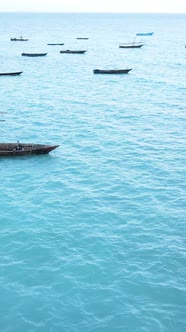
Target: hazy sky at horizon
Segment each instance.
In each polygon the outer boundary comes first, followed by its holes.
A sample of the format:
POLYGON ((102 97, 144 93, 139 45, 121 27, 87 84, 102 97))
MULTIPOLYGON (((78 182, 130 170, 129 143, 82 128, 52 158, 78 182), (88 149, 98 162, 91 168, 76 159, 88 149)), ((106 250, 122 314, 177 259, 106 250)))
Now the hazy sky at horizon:
POLYGON ((153 1, 149 0, 51 0, 0 0, 0 12, 12 12, 16 11, 29 12, 116 12, 120 13, 124 12, 145 13, 186 13, 186 0, 179 0, 167 2, 168 1, 156 0, 153 1))

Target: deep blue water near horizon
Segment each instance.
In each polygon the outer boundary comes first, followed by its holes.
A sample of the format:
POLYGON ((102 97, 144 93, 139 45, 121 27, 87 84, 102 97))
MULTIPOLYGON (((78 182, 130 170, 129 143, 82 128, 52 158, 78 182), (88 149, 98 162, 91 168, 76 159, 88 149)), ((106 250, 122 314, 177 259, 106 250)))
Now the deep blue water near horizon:
POLYGON ((37 332, 113 332, 117 331, 144 332, 184 332, 186 327, 185 311, 186 307, 185 280, 185 154, 186 50, 185 45, 186 15, 146 14, 46 14, 0 13, 0 71, 24 71, 20 77, 0 77, 0 112, 1 142, 25 142, 59 144, 59 148, 47 155, 17 158, 0 158, 1 179, 0 186, 0 331, 13 332, 28 331, 37 332), (150 37, 137 37, 135 41, 142 41, 146 44, 140 49, 125 50, 118 47, 121 43, 133 41, 137 32, 151 32, 155 34, 150 37), (94 69, 133 68, 128 75, 93 75, 94 69), (84 55, 67 55, 58 53, 62 49, 87 49, 84 55), (21 52, 48 52, 47 56, 42 58, 26 58, 21 56, 21 52), (9 38, 21 36, 30 39, 26 42, 11 42, 9 38), (47 46, 55 42, 65 46, 47 46), (88 40, 78 40, 77 37, 88 37, 88 40))

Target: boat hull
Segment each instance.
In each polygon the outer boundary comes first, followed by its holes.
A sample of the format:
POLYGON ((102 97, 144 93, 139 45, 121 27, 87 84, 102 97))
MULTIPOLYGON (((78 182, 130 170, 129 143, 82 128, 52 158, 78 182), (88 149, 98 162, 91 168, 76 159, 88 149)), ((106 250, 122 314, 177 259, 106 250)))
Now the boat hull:
POLYGON ((20 38, 11 38, 10 41, 28 41, 30 39, 20 38))
POLYGON ((22 74, 22 70, 21 72, 12 72, 0 73, 0 76, 14 76, 22 74))
POLYGON ((46 45, 52 45, 50 46, 57 45, 64 45, 64 43, 49 43, 46 45))
POLYGON ((130 70, 131 72, 132 68, 128 69, 124 69, 114 70, 101 70, 97 69, 93 70, 94 74, 127 74, 130 70))
POLYGON ((58 145, 50 146, 50 145, 22 143, 0 143, 0 156, 6 157, 11 156, 15 157, 16 156, 34 155, 47 154, 58 147, 60 146, 58 145))
POLYGON ((30 57, 36 57, 45 56, 48 54, 46 53, 23 53, 20 55, 30 57))
POLYGON ((145 44, 135 44, 137 45, 133 44, 135 45, 132 44, 130 45, 120 45, 119 48, 131 49, 132 48, 140 48, 145 44))
POLYGON ((60 52, 60 53, 65 54, 82 54, 86 52, 86 50, 63 50, 61 51, 60 52))
POLYGON ((148 32, 150 33, 137 33, 136 36, 152 36, 153 34, 153 32, 148 32))

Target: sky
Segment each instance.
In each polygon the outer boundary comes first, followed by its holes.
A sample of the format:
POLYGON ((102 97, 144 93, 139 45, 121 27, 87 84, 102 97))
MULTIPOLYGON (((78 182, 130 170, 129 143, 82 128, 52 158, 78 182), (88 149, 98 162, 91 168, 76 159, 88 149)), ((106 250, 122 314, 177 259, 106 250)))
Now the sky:
POLYGON ((169 0, 171 1, 163 0, 0 0, 0 12, 53 12, 103 12, 132 13, 186 13, 186 0, 169 0))

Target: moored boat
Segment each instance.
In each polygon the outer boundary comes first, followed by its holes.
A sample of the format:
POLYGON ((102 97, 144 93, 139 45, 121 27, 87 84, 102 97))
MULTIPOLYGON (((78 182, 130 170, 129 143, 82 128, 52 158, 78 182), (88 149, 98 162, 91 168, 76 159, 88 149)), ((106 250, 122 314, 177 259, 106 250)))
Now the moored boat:
POLYGON ((23 53, 20 55, 25 56, 32 57, 45 56, 48 54, 46 53, 23 53))
POLYGON ((58 147, 60 146, 58 145, 53 145, 53 146, 41 144, 24 143, 20 143, 19 142, 15 143, 0 143, 0 156, 19 156, 36 154, 47 154, 58 147))
POLYGON ((10 41, 28 41, 29 39, 24 38, 21 36, 18 38, 10 38, 10 41))
POLYGON ((134 48, 140 48, 145 44, 139 43, 126 43, 118 46, 120 47, 118 48, 127 48, 125 49, 134 48))
POLYGON ((64 45, 64 43, 49 43, 46 45, 53 45, 51 46, 56 45, 64 45))
POLYGON ((86 37, 78 37, 75 39, 82 40, 88 40, 90 38, 86 37))
POLYGON ((61 50, 60 53, 67 54, 82 54, 86 52, 88 50, 61 50))
POLYGON ((18 71, 20 72, 2 72, 1 71, 0 76, 14 76, 22 74, 22 71, 18 71))
POLYGON ((152 36, 153 34, 153 32, 150 32, 146 33, 137 33, 136 36, 152 36))
POLYGON ((110 70, 105 70, 95 69, 93 70, 94 74, 127 74, 130 70, 131 72, 132 68, 128 69, 124 69, 110 70))

